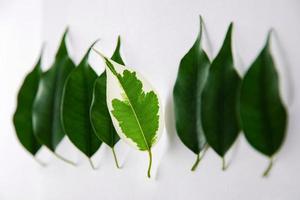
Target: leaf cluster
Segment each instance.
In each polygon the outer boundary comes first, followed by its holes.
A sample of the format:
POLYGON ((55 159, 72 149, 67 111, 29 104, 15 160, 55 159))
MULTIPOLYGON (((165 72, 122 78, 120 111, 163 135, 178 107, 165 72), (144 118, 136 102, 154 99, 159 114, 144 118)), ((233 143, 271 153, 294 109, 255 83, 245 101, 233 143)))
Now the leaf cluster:
MULTIPOLYGON (((13 120, 18 138, 20 142, 29 153, 36 156, 41 147, 45 147, 52 152, 59 158, 71 164, 75 163, 63 157, 56 152, 57 147, 66 134, 74 146, 88 157, 90 161, 92 156, 96 153, 103 142, 111 147, 117 167, 119 166, 114 149, 115 144, 120 140, 114 128, 106 103, 106 71, 98 76, 88 62, 88 58, 92 47, 94 44, 90 47, 80 63, 76 66, 70 57, 67 50, 66 39, 68 30, 66 30, 63 36, 54 61, 49 70, 43 72, 41 66, 42 53, 35 67, 26 77, 19 91, 17 106, 13 120)), ((121 64, 124 64, 120 54, 120 48, 121 42, 119 37, 112 59, 121 64)), ((95 166, 91 163, 93 168, 95 166)))
POLYGON ((283 143, 287 122, 287 112, 280 97, 279 86, 279 79, 270 49, 270 32, 267 41, 260 53, 250 66, 242 79, 235 68, 232 50, 232 37, 233 23, 230 24, 222 46, 216 56, 210 61, 201 44, 202 37, 203 21, 200 16, 200 31, 194 44, 188 52, 182 59, 180 63, 176 82, 173 91, 176 126, 177 133, 182 143, 196 155, 196 161, 191 170, 195 170, 201 159, 209 146, 222 158, 223 170, 226 168, 225 155, 232 146, 236 140, 240 131, 242 131, 250 145, 256 150, 270 158, 270 163, 264 175, 268 175, 273 163, 273 157, 278 151, 283 143))

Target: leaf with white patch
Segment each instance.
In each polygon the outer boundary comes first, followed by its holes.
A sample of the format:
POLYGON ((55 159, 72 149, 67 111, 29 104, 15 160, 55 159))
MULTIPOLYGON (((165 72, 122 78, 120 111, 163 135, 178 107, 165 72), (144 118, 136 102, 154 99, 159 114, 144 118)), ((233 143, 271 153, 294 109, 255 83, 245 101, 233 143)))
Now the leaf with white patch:
POLYGON ((98 52, 105 61, 107 74, 107 104, 114 125, 117 132, 121 139, 122 139, 130 145, 141 151, 148 151, 149 157, 148 178, 150 176, 152 161, 152 156, 151 149, 156 144, 160 137, 163 129, 162 105, 159 100, 158 96, 149 82, 138 73, 125 66, 121 65, 106 57, 98 52))

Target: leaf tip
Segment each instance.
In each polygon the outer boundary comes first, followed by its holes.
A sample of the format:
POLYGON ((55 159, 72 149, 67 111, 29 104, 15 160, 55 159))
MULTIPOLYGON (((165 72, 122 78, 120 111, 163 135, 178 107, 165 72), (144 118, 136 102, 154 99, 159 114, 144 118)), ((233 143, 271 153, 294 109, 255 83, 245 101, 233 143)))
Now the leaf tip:
POLYGON ((231 35, 232 33, 233 28, 234 24, 233 22, 230 22, 228 29, 227 34, 231 35))
POLYGON ((93 48, 97 42, 98 43, 100 40, 100 38, 99 38, 95 40, 92 44, 90 48, 93 48))
POLYGON ((41 48, 40 53, 41 51, 40 55, 41 57, 44 51, 46 46, 46 42, 44 41, 41 46, 41 48))
POLYGON ((121 37, 122 36, 118 35, 117 42, 117 44, 114 52, 119 52, 121 44, 121 37))
POLYGON ((229 25, 228 29, 227 30, 223 44, 222 49, 226 49, 230 48, 231 50, 232 36, 233 25, 234 25, 232 21, 229 25))
POLYGON ((38 60, 38 65, 40 68, 40 63, 41 63, 44 52, 44 51, 46 44, 47 43, 43 42, 41 48, 38 60))
POLYGON ((267 36, 266 45, 267 46, 269 46, 271 39, 272 36, 274 31, 275 31, 274 28, 271 28, 268 32, 267 36))
POLYGON ((199 15, 200 23, 199 37, 201 40, 202 35, 204 22, 202 17, 203 16, 199 15))
POLYGON ((199 15, 200 25, 202 28, 202 25, 204 22, 202 15, 199 15))
POLYGON ((101 39, 96 39, 98 40, 95 40, 89 48, 83 59, 83 61, 86 61, 87 60, 91 50, 93 49, 94 51, 94 48, 95 44, 101 39))
POLYGON ((120 45, 121 41, 121 37, 122 36, 118 35, 117 42, 118 45, 120 45))
POLYGON ((65 36, 69 31, 69 27, 68 25, 65 29, 64 34, 65 36))
POLYGON ((65 41, 67 35, 69 31, 69 27, 68 25, 65 29, 65 30, 63 34, 62 41, 65 41))
POLYGON ((56 56, 57 57, 61 55, 68 54, 66 42, 66 37, 69 31, 69 28, 67 27, 64 32, 62 37, 60 45, 57 53, 56 56))

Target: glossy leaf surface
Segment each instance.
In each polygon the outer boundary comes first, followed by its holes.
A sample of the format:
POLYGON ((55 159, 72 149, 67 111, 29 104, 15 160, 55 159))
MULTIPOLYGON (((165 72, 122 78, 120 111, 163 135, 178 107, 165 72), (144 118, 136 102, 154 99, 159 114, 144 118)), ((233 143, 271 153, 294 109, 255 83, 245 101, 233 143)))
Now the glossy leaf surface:
POLYGON ((152 156, 151 149, 158 140, 162 132, 163 125, 162 116, 162 109, 156 92, 154 92, 153 88, 142 76, 126 67, 115 62, 99 53, 102 56, 106 63, 107 69, 106 68, 107 76, 107 104, 115 128, 119 136, 126 142, 132 146, 142 151, 148 151, 150 159, 148 173, 148 177, 150 177, 150 171, 152 160, 152 156))
POLYGON ((202 119, 204 132, 209 145, 214 149, 217 154, 223 157, 236 139, 240 130, 238 103, 241 79, 234 67, 233 62, 232 50, 231 46, 232 24, 231 24, 226 35, 223 45, 221 49, 211 65, 207 82, 203 91, 202 108, 202 119))
POLYGON ((177 133, 182 142, 192 151, 196 154, 199 154, 206 144, 206 140, 204 134, 202 126, 201 115, 201 101, 202 93, 208 74, 210 63, 207 55, 201 46, 202 28, 202 19, 200 23, 200 31, 198 36, 194 44, 185 56, 181 60, 177 77, 173 92, 176 127, 177 133))
POLYGON ((245 75, 244 79, 242 83, 240 101, 240 108, 242 127, 247 140, 255 149, 267 156, 271 157, 278 151, 282 144, 284 139, 287 123, 287 112, 281 100, 279 89, 279 79, 273 59, 270 50, 270 34, 264 47, 245 75))
POLYGON ((27 151, 34 155, 37 153, 41 146, 41 145, 37 140, 34 134, 32 122, 32 110, 35 97, 37 93, 39 81, 42 74, 41 65, 41 60, 42 54, 34 68, 26 77, 22 85, 18 94, 17 103, 17 107, 13 119, 14 124, 18 139, 27 151))
POLYGON ((66 80, 68 76, 75 66, 74 65, 68 54, 66 45, 65 40, 67 32, 65 32, 63 37, 59 48, 55 58, 55 61, 51 68, 43 74, 40 81, 36 98, 34 103, 33 110, 33 122, 34 132, 39 142, 47 147, 54 152, 57 146, 65 135, 62 125, 61 121, 62 121, 60 113, 61 111, 61 105, 63 88, 66 80))
POLYGON ((80 63, 70 74, 66 82, 63 95, 62 106, 62 116, 63 126, 66 133, 69 138, 75 146, 89 158, 97 151, 100 146, 102 142, 97 138, 92 127, 90 119, 90 107, 92 100, 94 83, 97 77, 96 72, 92 69, 88 63, 88 59, 91 48, 90 48, 80 63))

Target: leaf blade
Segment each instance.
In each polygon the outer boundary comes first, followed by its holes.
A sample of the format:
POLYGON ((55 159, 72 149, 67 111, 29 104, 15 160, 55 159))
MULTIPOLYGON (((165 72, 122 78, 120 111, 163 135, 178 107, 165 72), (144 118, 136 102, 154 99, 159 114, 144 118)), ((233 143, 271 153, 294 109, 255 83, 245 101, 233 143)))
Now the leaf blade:
POLYGON ((63 35, 60 46, 56 55, 55 61, 51 68, 47 72, 43 73, 40 81, 37 94, 34 103, 32 116, 33 120, 34 133, 40 143, 44 145, 49 149, 54 152, 57 146, 63 138, 65 134, 63 130, 61 122, 60 109, 61 101, 62 97, 63 87, 67 77, 72 70, 75 66, 71 59, 69 58, 65 42, 67 31, 63 35))
POLYGON ((79 65, 71 72, 65 84, 64 89, 61 111, 63 126, 66 133, 69 138, 74 145, 89 158, 98 150, 102 142, 97 138, 92 127, 90 119, 90 106, 92 101, 93 89, 94 83, 97 78, 96 72, 92 69, 88 63, 88 58, 91 48, 89 48, 86 54, 83 58, 79 65))
POLYGON ((210 63, 209 59, 205 52, 201 47, 202 29, 202 19, 200 16, 200 30, 196 40, 192 47, 185 56, 181 60, 175 85, 173 91, 174 107, 177 133, 179 137, 186 147, 196 154, 199 154, 206 144, 206 140, 204 134, 202 126, 201 115, 201 97, 202 93, 208 74, 210 63))
POLYGON ((205 135, 208 143, 215 151, 219 156, 224 157, 229 148, 230 148, 236 139, 240 130, 238 112, 238 98, 241 79, 233 66, 233 59, 231 47, 231 43, 232 23, 228 29, 224 42, 221 49, 216 57, 212 62, 207 82, 203 91, 202 102, 202 119, 205 135))
POLYGON ((32 110, 35 97, 37 93, 39 81, 42 74, 41 66, 41 62, 42 54, 41 54, 39 59, 34 68, 25 78, 23 83, 19 91, 17 99, 17 107, 13 117, 13 121, 15 128, 17 136, 20 142, 27 151, 33 155, 37 153, 41 146, 41 145, 36 138, 34 133, 32 121, 32 110))
POLYGON ((118 36, 117 45, 113 54, 111 58, 111 60, 112 60, 122 65, 126 65, 125 64, 121 56, 120 51, 121 44, 121 40, 120 36, 118 36))
POLYGON ((282 145, 285 135, 287 120, 287 112, 282 102, 280 95, 278 74, 271 54, 269 44, 270 34, 265 45, 246 73, 242 83, 240 100, 241 108, 241 120, 244 133, 247 140, 253 148, 265 155, 271 157, 277 152, 282 145))

